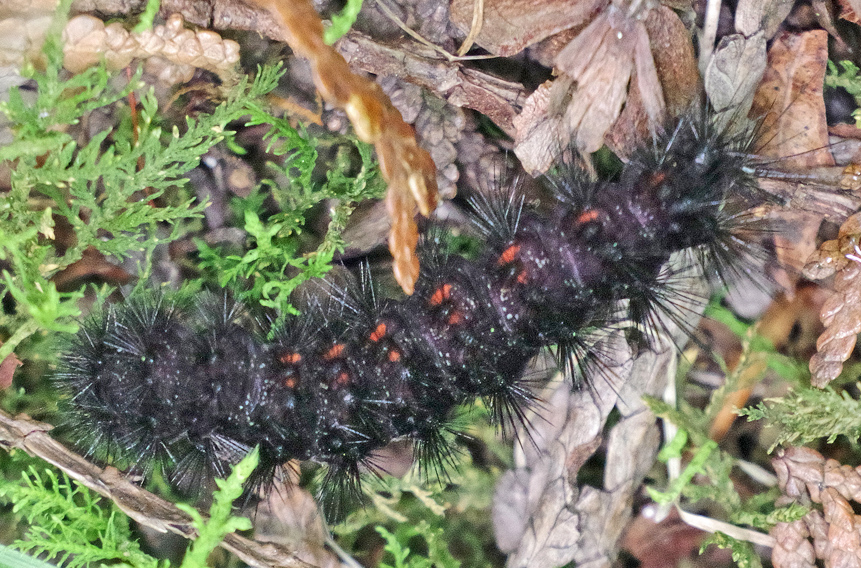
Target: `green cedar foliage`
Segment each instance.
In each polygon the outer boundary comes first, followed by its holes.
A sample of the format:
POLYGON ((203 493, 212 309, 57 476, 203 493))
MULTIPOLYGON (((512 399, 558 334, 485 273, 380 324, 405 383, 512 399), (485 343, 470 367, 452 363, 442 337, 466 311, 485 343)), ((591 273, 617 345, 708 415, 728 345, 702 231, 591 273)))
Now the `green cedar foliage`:
POLYGON ((769 452, 773 451, 778 445, 803 445, 824 438, 831 444, 841 435, 846 436, 851 443, 861 438, 861 401, 854 398, 846 391, 838 391, 830 387, 823 389, 808 387, 800 387, 792 390, 783 397, 767 399, 755 407, 740 409, 739 414, 751 420, 764 419, 777 433, 769 452))
POLYGON ((18 549, 34 556, 44 555, 46 559, 68 568, 77 568, 100 562, 122 562, 134 568, 158 568, 159 562, 142 552, 136 540, 132 538, 128 518, 111 503, 72 481, 63 473, 57 474, 53 468, 39 468, 30 464, 19 481, 0 479, 0 499, 13 505, 13 512, 29 525, 25 540, 19 540, 14 544, 18 549))
POLYGON ((0 150, 0 160, 12 161, 11 190, 0 206, 0 261, 5 261, 0 292, 8 291, 19 305, 14 314, 0 313, 0 326, 8 330, 11 337, 0 347, 0 361, 13 351, 21 341, 40 331, 76 332, 77 303, 82 291, 59 292, 50 278, 82 258, 88 247, 118 259, 143 255, 142 283, 148 273, 150 257, 156 247, 181 237, 206 206, 176 190, 185 185, 184 175, 198 165, 201 155, 230 135, 226 125, 246 115, 246 105, 274 88, 282 72, 276 67, 261 68, 253 82, 243 79, 211 114, 188 119, 182 135, 177 127, 165 132, 157 123, 157 100, 150 89, 140 94, 139 135, 135 144, 130 127, 101 132, 81 146, 64 129, 82 120, 89 112, 121 102, 132 89, 142 88, 138 75, 121 88, 102 65, 67 78, 61 68, 62 50, 55 36, 46 42, 47 69, 43 72, 28 71, 36 86, 36 100, 26 100, 19 90, 12 89, 8 102, 0 104, 0 110, 11 121, 15 140, 0 150), (54 244, 56 217, 62 217, 75 236, 75 242, 64 249, 54 244), (168 205, 155 208, 151 201, 162 198, 168 205))
POLYGON ((329 271, 334 255, 344 250, 344 244, 341 234, 357 202, 383 196, 385 185, 374 160, 372 147, 352 137, 331 135, 324 139, 293 128, 286 120, 273 117, 257 104, 250 102, 246 105, 250 119, 249 125, 267 124, 272 128, 265 137, 268 152, 284 158, 282 164, 268 163, 274 179, 264 179, 255 196, 236 201, 245 229, 252 241, 248 249, 239 254, 226 253, 222 248, 210 247, 200 239, 196 240, 201 259, 200 266, 219 286, 233 289, 237 298, 274 309, 282 316, 299 313, 290 304, 290 295, 303 281, 322 276, 329 271), (326 234, 314 250, 304 253, 300 251, 306 216, 309 210, 328 198, 335 203, 330 209, 330 220, 326 234), (326 164, 325 176, 315 173, 321 162, 318 149, 331 146, 336 148, 335 158, 326 164), (279 208, 279 212, 264 218, 262 197, 272 195, 279 208))
MULTIPOLYGON (((25 521, 29 527, 26 538, 15 543, 16 548, 34 556, 41 556, 65 568, 79 568, 100 563, 117 563, 134 568, 167 568, 167 562, 160 562, 143 552, 130 528, 128 517, 112 503, 73 481, 64 473, 57 474, 53 468, 38 468, 33 464, 34 460, 19 453, 16 459, 30 462, 19 480, 0 478, 0 501, 13 504, 13 513, 25 521)), ((199 536, 190 545, 180 568, 204 568, 209 555, 230 532, 252 528, 249 519, 232 516, 232 503, 243 493, 243 485, 258 464, 258 453, 255 449, 235 466, 227 480, 216 479, 218 489, 213 495, 213 502, 207 520, 191 506, 179 505, 181 509, 190 514, 199 536)))
POLYGON ((179 503, 178 507, 192 517, 194 526, 198 531, 198 537, 191 545, 183 560, 180 568, 205 568, 208 556, 219 544, 227 534, 240 530, 248 530, 252 528, 251 522, 248 518, 232 516, 233 502, 243 494, 245 481, 249 478, 259 462, 259 449, 255 448, 237 464, 233 466, 232 471, 226 480, 215 479, 218 489, 213 496, 213 503, 209 511, 210 517, 207 521, 194 507, 179 503))
POLYGON ((363 4, 363 0, 347 0, 343 9, 340 13, 336 14, 331 17, 331 24, 325 28, 323 36, 324 41, 327 45, 331 45, 346 34, 352 27, 355 22, 363 4))
POLYGON ((499 439, 491 426, 474 423, 469 433, 487 443, 486 449, 493 465, 482 467, 475 465, 466 453, 457 453, 445 479, 429 479, 414 466, 404 477, 368 477, 363 484, 367 506, 354 511, 341 523, 331 527, 341 546, 348 550, 361 549, 370 529, 382 536, 385 541, 384 565, 416 568, 425 566, 466 567, 501 565, 504 559, 493 543, 493 530, 487 512, 491 506, 495 483, 501 468, 510 467, 510 447, 499 439))
MULTIPOLYGON (((829 60, 827 63, 827 70, 825 80, 825 86, 833 88, 840 87, 845 89, 849 94, 855 98, 856 105, 861 106, 861 76, 859 76, 859 69, 852 61, 846 60, 838 62, 841 68, 839 70, 836 63, 829 60)), ((856 122, 856 126, 861 127, 861 109, 856 109, 851 113, 856 122)))

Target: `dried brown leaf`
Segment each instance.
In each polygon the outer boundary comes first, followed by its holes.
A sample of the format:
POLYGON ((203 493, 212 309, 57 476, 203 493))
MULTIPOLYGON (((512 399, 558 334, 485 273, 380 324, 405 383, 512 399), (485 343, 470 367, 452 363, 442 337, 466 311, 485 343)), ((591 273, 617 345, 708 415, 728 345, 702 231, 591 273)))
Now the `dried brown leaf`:
POLYGON ((576 94, 565 109, 564 124, 567 131, 575 135, 575 145, 585 153, 595 152, 602 144, 604 136, 618 116, 626 97, 628 84, 635 67, 636 55, 648 50, 648 35, 642 22, 629 17, 612 4, 598 16, 570 43, 557 55, 556 64, 577 86, 576 94))
MULTIPOLYGON (((644 22, 649 37, 656 76, 666 104, 667 116, 678 116, 689 110, 701 91, 700 81, 695 54, 688 29, 675 12, 664 6, 659 6, 649 12, 644 22)), ((638 70, 633 81, 624 107, 618 119, 605 137, 605 142, 618 156, 627 157, 636 149, 642 146, 643 140, 648 139, 650 132, 655 123, 647 111, 642 97, 638 70)))
POLYGON ((692 102, 699 93, 701 88, 695 53, 688 29, 676 13, 665 6, 659 6, 649 12, 644 22, 649 36, 655 65, 662 86, 668 114, 675 116, 687 110, 692 102))
POLYGON ((735 28, 741 34, 748 37, 758 32, 762 31, 766 39, 773 37, 790 12, 794 4, 794 0, 740 0, 735 12, 735 28))
POLYGON ((625 99, 634 64, 629 42, 645 31, 642 22, 633 21, 611 5, 595 19, 557 55, 556 66, 566 74, 551 83, 545 83, 527 99, 523 111, 514 121, 517 132, 515 138, 515 153, 527 171, 534 174, 546 171, 571 141, 583 154, 593 152, 601 146, 605 135, 618 116, 625 99))
POLYGON ((325 548, 328 532, 323 518, 312 495, 306 490, 296 485, 278 488, 268 493, 265 500, 254 505, 252 513, 255 521, 254 539, 262 543, 273 543, 292 551, 297 559, 317 568, 335 568, 342 566, 337 557, 325 548))
MULTIPOLYGON (((640 568, 664 568, 668 566, 680 566, 682 561, 696 556, 707 533, 700 529, 691 526, 681 519, 676 509, 672 509, 667 517, 660 522, 642 513, 628 526, 622 541, 622 548, 638 560, 640 568)), ((655 507, 647 507, 643 510, 653 510, 655 507)))
POLYGON ((109 283, 113 285, 123 285, 129 282, 132 278, 131 274, 121 267, 109 261, 105 255, 90 247, 85 250, 80 260, 70 265, 54 276, 52 280, 60 290, 72 289, 86 279, 95 278, 99 281, 109 283))
MULTIPOLYGON (((663 126, 666 113, 664 80, 671 79, 675 69, 664 60, 659 70, 652 51, 660 51, 670 38, 685 41, 673 25, 679 19, 661 8, 644 5, 639 13, 631 13, 611 4, 596 17, 556 55, 554 64, 564 74, 552 82, 545 83, 526 100, 523 111, 515 120, 515 152, 526 170, 534 174, 546 171, 563 151, 573 145, 582 155, 594 152, 604 144, 609 131, 619 118, 621 110, 628 97, 629 84, 636 93, 629 117, 623 124, 639 124, 641 112, 648 132, 654 132, 663 126), (655 38, 651 37, 646 22, 650 19, 655 38)), ((692 94, 687 89, 690 78, 696 76, 687 65, 682 65, 687 80, 680 82, 681 90, 672 92, 674 105, 692 94)), ((616 132, 610 137, 616 146, 627 145, 625 132, 616 132)), ((685 51, 692 61, 693 51, 685 51)))
POLYGON ((14 353, 12 353, 4 359, 0 365, 0 389, 4 389, 9 388, 12 384, 13 377, 15 370, 23 364, 14 353))
MULTIPOLYGON (((514 55, 531 45, 555 34, 580 25, 588 20, 608 4, 608 0, 541 0, 526 2, 519 0, 483 0, 483 19, 481 30, 474 39, 475 43, 495 55, 506 56, 514 55)), ((451 5, 451 20, 463 33, 468 33, 473 26, 474 3, 479 0, 452 0, 451 5)))
POLYGON ((554 81, 548 81, 539 86, 526 100, 522 112, 513 119, 516 145, 514 150, 525 170, 534 176, 549 169, 560 149, 560 141, 568 138, 567 131, 563 124, 564 103, 569 100, 574 90, 573 82, 566 77, 561 77, 554 81))
POLYGON ((777 36, 768 52, 768 66, 754 98, 751 115, 762 119, 758 138, 765 142, 756 149, 761 156, 782 157, 781 164, 785 167, 809 168, 819 166, 834 166, 834 160, 828 149, 829 144, 822 88, 827 60, 827 31, 817 30, 798 34, 782 33, 777 36))
POLYGON ((861 18, 858 17, 861 15, 861 0, 838 0, 837 4, 840 8, 841 11, 839 17, 847 21, 857 24, 861 24, 861 18))
POLYGON ((709 101, 716 113, 726 113, 729 120, 738 115, 744 116, 752 103, 752 97, 766 67, 766 39, 761 32, 748 37, 738 34, 722 37, 707 64, 703 74, 704 78, 704 89, 709 101))

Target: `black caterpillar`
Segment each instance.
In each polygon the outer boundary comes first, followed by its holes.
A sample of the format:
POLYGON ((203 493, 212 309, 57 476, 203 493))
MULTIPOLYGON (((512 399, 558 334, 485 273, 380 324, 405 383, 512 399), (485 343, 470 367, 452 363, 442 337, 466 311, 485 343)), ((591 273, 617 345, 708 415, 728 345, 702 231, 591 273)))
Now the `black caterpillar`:
POLYGON ((362 468, 374 468, 374 453, 397 437, 412 440, 419 463, 427 469, 443 472, 450 457, 446 437, 455 407, 483 399, 496 422, 504 426, 521 420, 533 397, 523 376, 528 361, 544 347, 556 346, 562 358, 582 350, 584 333, 621 317, 645 324, 656 310, 669 309, 674 296, 660 273, 672 253, 695 247, 723 273, 739 266, 749 225, 746 212, 758 196, 748 157, 752 135, 729 135, 706 118, 689 118, 634 156, 615 182, 594 183, 571 171, 547 180, 556 203, 544 210, 527 207, 517 188, 475 201, 475 223, 486 243, 475 261, 432 249, 423 255, 422 271, 414 295, 401 301, 377 301, 365 285, 337 291, 333 301, 310 308, 295 322, 274 330, 247 315, 244 308, 223 296, 203 294, 186 302, 157 295, 130 299, 86 324, 62 357, 56 380, 70 399, 70 420, 88 452, 132 464, 145 473, 162 463, 178 486, 194 485, 202 476, 221 475, 252 448, 260 445, 261 462, 254 485, 269 484, 281 466, 292 459, 317 461, 329 466, 325 485, 333 495, 356 487, 362 468))

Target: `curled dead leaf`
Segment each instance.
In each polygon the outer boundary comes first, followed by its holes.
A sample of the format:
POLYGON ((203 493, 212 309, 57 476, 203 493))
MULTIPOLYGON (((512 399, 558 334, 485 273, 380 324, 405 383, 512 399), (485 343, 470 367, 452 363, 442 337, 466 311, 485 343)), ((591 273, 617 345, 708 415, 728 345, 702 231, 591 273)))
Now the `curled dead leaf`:
POLYGON ((12 384, 13 377, 15 370, 23 364, 14 353, 12 353, 4 359, 0 365, 0 389, 4 389, 9 388, 12 384))
POLYGON ((834 166, 834 160, 828 148, 829 144, 824 102, 822 91, 827 59, 827 31, 817 30, 798 34, 778 34, 768 52, 768 65, 755 96, 750 115, 761 118, 761 124, 757 133, 758 139, 765 142, 755 149, 760 156, 782 157, 781 167, 808 168, 818 166, 834 166))
MULTIPOLYGON (((607 5, 609 0, 539 0, 527 2, 515 0, 484 0, 483 5, 481 30, 474 36, 474 42, 491 53, 501 56, 509 56, 517 54, 527 47, 558 33, 581 25, 607 5)), ((452 0, 451 5, 451 22, 465 33, 473 28, 474 5, 481 0, 452 0)))
POLYGON ((594 152, 608 140, 618 149, 629 146, 625 132, 617 130, 609 134, 626 106, 624 128, 630 130, 641 123, 645 125, 643 134, 658 131, 666 120, 668 95, 674 113, 687 108, 699 88, 694 56, 689 36, 675 13, 664 8, 645 4, 638 10, 624 10, 612 3, 590 21, 555 57, 554 64, 562 73, 558 78, 539 87, 527 100, 520 115, 515 120, 515 152, 527 171, 537 173, 546 171, 564 150, 573 145, 582 154, 594 152), (665 51, 678 55, 671 60, 653 55, 665 51))

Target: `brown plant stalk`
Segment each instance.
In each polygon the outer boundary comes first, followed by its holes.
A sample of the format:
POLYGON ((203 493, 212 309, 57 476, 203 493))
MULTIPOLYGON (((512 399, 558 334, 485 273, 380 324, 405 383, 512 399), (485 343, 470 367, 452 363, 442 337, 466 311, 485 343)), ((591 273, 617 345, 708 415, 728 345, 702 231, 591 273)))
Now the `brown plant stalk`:
POLYGON ((317 90, 327 102, 345 111, 352 124, 359 139, 375 146, 380 163, 381 171, 388 184, 386 203, 392 222, 389 238, 389 248, 393 256, 393 266, 396 279, 407 294, 412 294, 419 271, 419 265, 415 250, 418 240, 418 229, 414 219, 415 209, 427 217, 437 205, 436 169, 429 153, 418 145, 413 128, 405 123, 399 111, 394 108, 379 86, 368 79, 354 74, 342 56, 323 41, 323 25, 318 15, 308 0, 252 0, 258 5, 271 11, 284 30, 286 43, 299 55, 309 60, 317 90))

